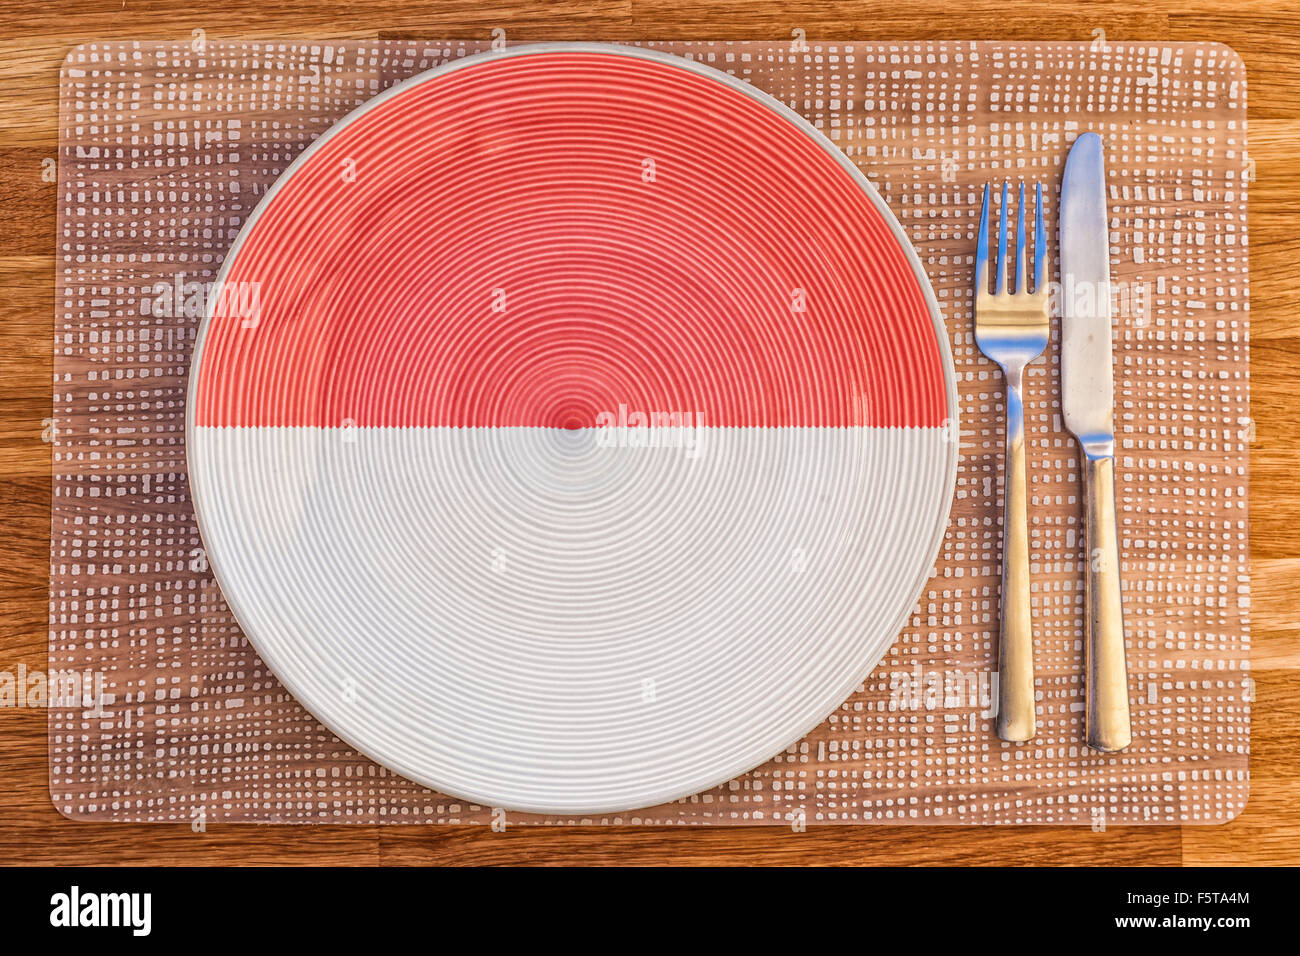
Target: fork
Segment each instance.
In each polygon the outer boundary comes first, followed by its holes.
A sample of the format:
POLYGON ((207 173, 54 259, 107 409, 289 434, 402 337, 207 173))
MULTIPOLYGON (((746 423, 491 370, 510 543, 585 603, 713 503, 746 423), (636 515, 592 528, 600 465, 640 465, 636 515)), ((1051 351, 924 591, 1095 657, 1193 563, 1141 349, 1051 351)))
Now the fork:
POLYGON ((1001 367, 1006 383, 1006 408, 1004 485, 1003 556, 999 650, 999 702, 996 732, 1005 741, 1022 742, 1033 738, 1036 726, 1028 545, 1023 386, 1024 368, 1044 351, 1049 337, 1046 236, 1044 227, 1041 183, 1036 187, 1033 292, 1027 288, 1024 183, 1020 183, 1016 239, 1016 272, 1014 293, 1007 289, 1008 185, 1003 182, 994 292, 988 292, 989 250, 988 246, 990 187, 985 185, 976 255, 975 278, 975 341, 983 354, 1001 367))

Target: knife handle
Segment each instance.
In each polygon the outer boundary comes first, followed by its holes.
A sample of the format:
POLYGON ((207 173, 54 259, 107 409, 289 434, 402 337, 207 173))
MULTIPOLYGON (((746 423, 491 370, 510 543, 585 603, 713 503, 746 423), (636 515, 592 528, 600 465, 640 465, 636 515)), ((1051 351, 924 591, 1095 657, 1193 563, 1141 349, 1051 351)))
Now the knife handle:
POLYGON ((996 730, 999 739, 1023 743, 1035 736, 1036 724, 1027 516, 1024 416, 1020 375, 1007 375, 1006 407, 1006 441, 1004 473, 1003 565, 999 650, 999 703, 996 730))
POLYGON ((1131 731, 1114 482, 1114 458, 1109 456, 1091 457, 1085 453, 1083 489, 1087 549, 1085 642, 1087 691, 1086 714, 1086 734, 1088 747, 1103 752, 1119 751, 1131 743, 1131 731))

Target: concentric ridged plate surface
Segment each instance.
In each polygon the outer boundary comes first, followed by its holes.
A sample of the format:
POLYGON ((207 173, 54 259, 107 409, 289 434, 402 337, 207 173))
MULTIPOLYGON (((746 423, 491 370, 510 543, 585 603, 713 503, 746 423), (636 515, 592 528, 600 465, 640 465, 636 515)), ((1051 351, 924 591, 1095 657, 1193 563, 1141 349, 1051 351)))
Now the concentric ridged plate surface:
POLYGON ((335 733, 382 764, 433 788, 486 805, 564 814, 628 809, 692 794, 749 769, 794 742, 843 702, 884 653, 913 606, 937 550, 952 493, 957 449, 951 360, 932 294, 901 229, 859 171, 803 119, 740 81, 691 61, 632 48, 566 43, 467 58, 402 83, 344 119, 303 154, 266 196, 229 251, 194 358, 189 415, 190 478, 205 544, 224 593, 249 637, 286 686, 335 733))

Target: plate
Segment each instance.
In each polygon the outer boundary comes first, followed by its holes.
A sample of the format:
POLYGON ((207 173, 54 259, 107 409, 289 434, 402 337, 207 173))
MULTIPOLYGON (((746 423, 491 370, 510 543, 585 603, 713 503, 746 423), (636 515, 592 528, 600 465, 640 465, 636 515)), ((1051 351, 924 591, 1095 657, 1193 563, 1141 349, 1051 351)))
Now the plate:
POLYGON ((328 729, 382 765, 436 790, 485 806, 567 815, 617 812, 686 797, 732 779, 796 743, 850 696, 884 655, 913 608, 938 550, 953 490, 957 456, 954 374, 946 336, 926 275, 898 223, 858 167, 800 115, 740 80, 698 62, 639 48, 594 44, 540 44, 459 59, 393 87, 347 116, 305 150, 268 191, 236 237, 210 295, 193 360, 186 428, 191 490, 208 558, 233 614, 276 676, 328 729))

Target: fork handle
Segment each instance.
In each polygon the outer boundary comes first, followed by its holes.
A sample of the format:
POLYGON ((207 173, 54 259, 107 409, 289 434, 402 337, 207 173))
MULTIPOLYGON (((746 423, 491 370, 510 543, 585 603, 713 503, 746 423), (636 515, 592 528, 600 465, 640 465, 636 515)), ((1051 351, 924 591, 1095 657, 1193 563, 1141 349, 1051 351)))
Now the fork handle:
POLYGON ((1036 724, 1027 517, 1025 444, 1022 372, 1012 371, 1007 373, 1006 416, 1006 442, 1004 472, 1003 570, 1001 593, 1001 625, 999 645, 999 699, 997 734, 1004 741, 1025 742, 1035 736, 1036 724))
POLYGON ((1114 458, 1109 456, 1093 457, 1085 453, 1083 489, 1087 547, 1085 644, 1086 650, 1086 738, 1090 748, 1103 752, 1119 751, 1131 743, 1131 733, 1114 482, 1114 458))

